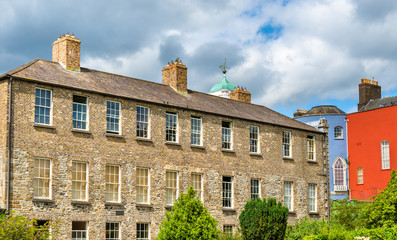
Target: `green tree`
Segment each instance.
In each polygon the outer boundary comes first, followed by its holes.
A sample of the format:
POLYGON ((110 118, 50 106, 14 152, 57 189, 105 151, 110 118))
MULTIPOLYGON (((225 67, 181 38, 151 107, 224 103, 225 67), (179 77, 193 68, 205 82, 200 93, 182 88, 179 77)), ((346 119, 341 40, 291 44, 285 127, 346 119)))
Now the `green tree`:
POLYGON ((363 208, 370 203, 366 202, 361 202, 354 200, 349 201, 347 197, 346 199, 332 201, 331 206, 331 217, 334 222, 341 225, 347 230, 352 230, 357 229, 362 227, 361 214, 363 208))
POLYGON ((41 226, 37 226, 36 220, 28 220, 27 218, 12 213, 8 215, 6 214, 0 214, 0 239, 5 240, 33 240, 31 239, 40 240, 45 240, 49 239, 50 235, 49 228, 48 224, 41 226))
POLYGON ((285 234, 287 225, 288 212, 288 208, 281 205, 281 203, 277 203, 275 199, 271 198, 266 201, 266 199, 262 200, 258 198, 259 199, 252 199, 248 202, 246 204, 242 212, 239 217, 240 225, 241 229, 240 229, 242 236, 244 240, 280 240, 284 239, 285 234))
POLYGON ((193 188, 189 186, 187 193, 180 196, 174 204, 173 210, 169 212, 166 212, 166 219, 162 221, 162 225, 160 227, 160 231, 157 237, 158 240, 180 240, 189 239, 206 240, 219 239, 219 234, 220 232, 217 228, 217 221, 212 217, 199 199, 195 197, 195 192, 193 188))
POLYGON ((377 195, 373 197, 374 201, 363 209, 363 220, 367 228, 388 227, 394 226, 397 222, 397 175, 395 170, 393 170, 389 181, 386 188, 377 195))

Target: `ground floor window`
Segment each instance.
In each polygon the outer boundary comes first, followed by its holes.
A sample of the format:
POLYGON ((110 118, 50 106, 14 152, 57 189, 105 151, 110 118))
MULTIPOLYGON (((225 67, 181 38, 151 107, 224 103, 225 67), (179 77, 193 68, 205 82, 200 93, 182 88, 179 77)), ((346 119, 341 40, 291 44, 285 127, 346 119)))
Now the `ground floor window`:
POLYGON ((120 238, 120 223, 114 222, 109 222, 111 223, 106 223, 106 240, 119 240, 120 238))
POLYGON ((87 238, 87 222, 73 221, 72 224, 72 240, 86 240, 87 238))
POLYGON ((149 240, 149 223, 137 223, 137 238, 135 239, 140 240, 149 240))
POLYGON ((232 225, 224 225, 223 228, 223 233, 224 235, 233 236, 234 232, 234 226, 232 225))

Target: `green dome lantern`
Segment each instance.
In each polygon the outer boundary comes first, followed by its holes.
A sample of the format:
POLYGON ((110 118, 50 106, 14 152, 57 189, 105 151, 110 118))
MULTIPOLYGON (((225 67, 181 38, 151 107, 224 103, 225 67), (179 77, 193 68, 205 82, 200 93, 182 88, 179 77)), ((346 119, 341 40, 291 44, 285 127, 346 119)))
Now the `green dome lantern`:
POLYGON ((224 75, 222 80, 221 82, 216 84, 211 88, 210 93, 216 92, 222 90, 222 89, 226 89, 230 91, 233 91, 236 87, 235 85, 231 83, 227 80, 226 75, 224 75))

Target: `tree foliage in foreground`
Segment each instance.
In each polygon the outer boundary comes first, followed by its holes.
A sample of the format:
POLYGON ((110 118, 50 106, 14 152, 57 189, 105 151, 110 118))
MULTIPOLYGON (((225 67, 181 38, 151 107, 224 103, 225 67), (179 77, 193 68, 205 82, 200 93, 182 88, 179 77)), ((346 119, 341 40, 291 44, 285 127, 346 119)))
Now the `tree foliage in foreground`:
POLYGON ((37 226, 37 222, 34 220, 28 220, 27 218, 12 213, 8 215, 6 214, 0 214, 0 239, 5 240, 46 240, 50 238, 50 233, 48 224, 41 226, 37 226))
POLYGON ((166 219, 162 221, 162 225, 160 227, 160 231, 157 237, 158 240, 180 240, 189 239, 206 240, 219 239, 219 234, 220 232, 217 228, 217 221, 212 217, 199 199, 195 197, 195 190, 190 186, 187 193, 180 196, 174 204, 173 210, 169 212, 166 212, 166 219))
POLYGON ((262 200, 258 198, 259 199, 252 199, 248 202, 246 204, 242 212, 239 217, 242 236, 244 240, 280 240, 284 239, 285 234, 287 225, 288 213, 288 208, 282 206, 280 202, 278 204, 275 199, 271 198, 266 201, 266 199, 262 200))
POLYGON ((397 224, 397 175, 395 170, 393 170, 389 181, 386 188, 373 198, 375 200, 370 204, 368 204, 366 208, 363 209, 363 220, 367 228, 389 227, 393 226, 397 224))

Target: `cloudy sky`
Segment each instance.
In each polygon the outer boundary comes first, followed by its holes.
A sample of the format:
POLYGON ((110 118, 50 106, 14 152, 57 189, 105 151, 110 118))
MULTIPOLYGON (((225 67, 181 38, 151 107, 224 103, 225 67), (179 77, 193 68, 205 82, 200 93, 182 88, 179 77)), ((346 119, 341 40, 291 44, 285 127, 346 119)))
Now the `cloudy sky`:
POLYGON ((161 83, 161 69, 171 60, 179 56, 188 68, 188 89, 206 92, 223 77, 219 67, 226 57, 229 68, 227 79, 236 85, 244 86, 252 93, 253 103, 264 105, 291 117, 297 109, 309 109, 313 106, 325 104, 336 105, 347 113, 356 111, 358 99, 358 84, 361 78, 375 78, 382 87, 382 96, 397 96, 397 0, 391 0, 244 0, 164 0, 160 1, 146 0, 85 1, 77 0, 60 1, 16 0, 0 0, 0 75, 36 58, 51 59, 51 44, 61 33, 72 32, 82 41, 81 66, 161 83))

